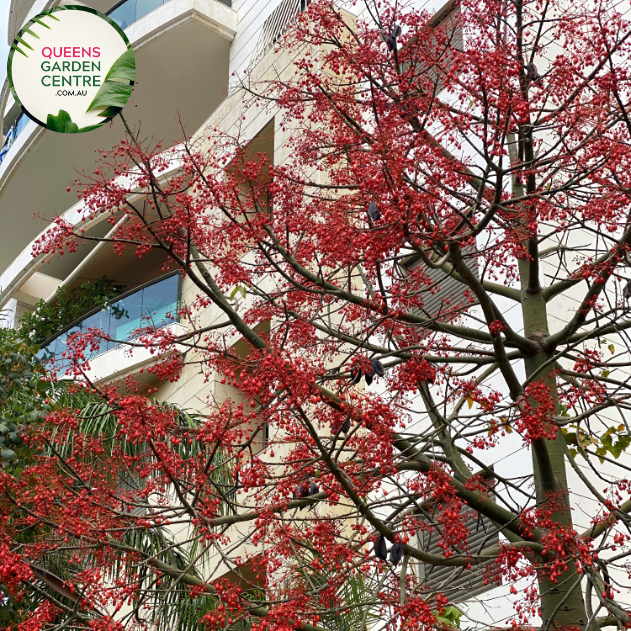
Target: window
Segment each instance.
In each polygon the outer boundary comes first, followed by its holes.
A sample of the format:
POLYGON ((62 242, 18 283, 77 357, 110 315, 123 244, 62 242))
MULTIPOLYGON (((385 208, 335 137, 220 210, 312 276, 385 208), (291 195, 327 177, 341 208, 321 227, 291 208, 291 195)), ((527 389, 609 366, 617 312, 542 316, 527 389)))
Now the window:
MULTIPOLYGON (((434 86, 435 95, 444 88, 444 79, 453 62, 452 57, 455 51, 464 50, 464 38, 460 17, 461 13, 459 1, 451 0, 436 13, 430 23, 431 33, 425 41, 413 41, 407 47, 417 47, 425 53, 429 49, 430 53, 428 61, 423 54, 423 60, 416 62, 417 74, 425 74, 434 86)), ((416 54, 411 54, 413 60, 416 54)))
POLYGON ((249 64, 250 69, 257 64, 261 59, 285 33, 300 13, 307 9, 310 4, 311 0, 282 0, 263 24, 262 28, 249 64))
MULTIPOLYGON (((502 583, 500 568, 492 560, 473 566, 469 569, 460 567, 436 566, 421 563, 417 564, 419 578, 424 579, 424 591, 428 593, 442 593, 454 604, 471 598, 494 588, 502 583)), ((466 544, 461 546, 452 545, 450 549, 454 554, 462 553, 475 555, 499 545, 499 529, 486 517, 463 505, 460 513, 463 525, 467 530, 466 544)), ((444 548, 439 545, 442 538, 442 527, 434 517, 430 507, 426 513, 427 528, 419 531, 417 545, 423 550, 434 555, 443 556, 444 548)), ((495 487, 496 480, 490 475, 483 474, 487 487, 495 487)))
MULTIPOLYGON (((440 319, 443 314, 447 318, 455 311, 472 305, 472 294, 467 285, 450 276, 441 269, 434 269, 425 267, 420 257, 412 256, 402 262, 402 268, 408 275, 410 271, 424 266, 424 274, 429 282, 421 292, 423 303, 423 309, 412 308, 410 312, 440 319)), ((476 259, 472 256, 473 248, 465 249, 463 251, 463 257, 467 265, 478 279, 479 271, 476 259)))
MULTIPOLYGON (((501 573, 492 560, 485 563, 473 566, 470 570, 463 568, 444 566, 432 566, 424 564, 419 564, 419 576, 425 579, 424 591, 430 593, 439 592, 445 595, 451 603, 457 603, 490 590, 501 584, 501 573)), ((489 519, 476 513, 465 516, 464 524, 470 533, 467 539, 467 544, 462 551, 466 550, 472 554, 479 553, 486 549, 499 545, 499 537, 497 529, 489 519)), ((437 555, 443 555, 443 549, 438 546, 440 535, 436 532, 423 531, 419 533, 419 546, 426 552, 437 555)))

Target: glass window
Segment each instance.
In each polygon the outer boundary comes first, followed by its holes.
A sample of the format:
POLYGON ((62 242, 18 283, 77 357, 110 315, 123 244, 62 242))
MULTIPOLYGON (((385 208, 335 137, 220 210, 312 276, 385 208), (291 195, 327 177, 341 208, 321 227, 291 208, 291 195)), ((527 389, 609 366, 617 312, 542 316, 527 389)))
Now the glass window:
POLYGON ((148 326, 158 328, 166 326, 177 321, 180 296, 180 275, 177 273, 128 294, 101 310, 86 317, 67 331, 45 344, 39 354, 40 359, 44 361, 57 361, 60 372, 64 372, 63 367, 64 361, 62 355, 67 348, 68 336, 93 329, 98 329, 103 335, 111 337, 112 341, 101 340, 98 349, 86 349, 85 357, 91 359, 120 344, 135 338, 139 330, 148 326))

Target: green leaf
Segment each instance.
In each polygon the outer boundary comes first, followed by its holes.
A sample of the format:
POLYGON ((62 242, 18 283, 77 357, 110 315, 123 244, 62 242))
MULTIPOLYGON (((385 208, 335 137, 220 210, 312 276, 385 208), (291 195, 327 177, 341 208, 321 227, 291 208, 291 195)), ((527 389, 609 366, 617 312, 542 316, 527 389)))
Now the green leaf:
POLYGON ((20 53, 26 57, 28 58, 28 55, 19 48, 12 44, 11 47, 14 50, 20 53))
MULTIPOLYGON (((51 27, 46 24, 37 18, 33 18, 33 20, 32 21, 41 25, 50 30, 51 27)), ((55 19, 57 19, 56 17, 55 19)))
POLYGON ((22 44, 31 50, 34 51, 34 49, 24 40, 20 37, 18 35, 15 39, 22 44))
POLYGON ((606 370, 601 373, 601 377, 606 378, 611 374, 611 371, 607 370, 606 370))
POLYGON ((135 57, 132 49, 128 48, 114 63, 108 72, 104 80, 107 81, 113 79, 121 79, 132 82, 135 82, 135 57))
POLYGON ((9 449, 2 449, 0 453, 1 457, 2 455, 3 460, 14 462, 17 460, 17 456, 15 452, 13 450, 9 449))
POLYGON ((64 133, 78 133, 79 129, 76 123, 72 122, 70 115, 64 110, 60 109, 58 114, 56 117, 51 114, 48 115, 46 128, 53 131, 64 133))
POLYGON ((78 133, 81 133, 93 130, 94 129, 99 128, 104 126, 105 121, 103 121, 103 122, 88 126, 78 129, 78 133))
POLYGON ((240 293, 244 299, 246 296, 246 291, 244 287, 240 285, 237 285, 232 291, 230 295, 230 297, 231 301, 235 297, 237 293, 240 293))
POLYGON ((108 107, 108 108, 99 114, 97 115, 99 116, 107 118, 112 118, 116 116, 121 110, 121 108, 119 107, 108 107))
POLYGON ((614 344, 609 344, 608 347, 609 350, 612 355, 613 355, 615 351, 615 347, 614 344))
POLYGON ((455 623, 455 625, 459 627, 462 614, 460 610, 453 606, 446 606, 443 612, 443 616, 449 620, 455 623))
POLYGON ((126 85, 116 81, 106 81, 99 89, 94 99, 86 111, 102 107, 110 108, 111 107, 117 107, 121 108, 126 104, 133 89, 133 85, 126 85))
POLYGON ((103 107, 109 109, 113 107, 122 108, 126 103, 133 89, 133 83, 135 80, 135 59, 132 49, 128 48, 114 63, 108 72, 104 82, 86 111, 103 107))

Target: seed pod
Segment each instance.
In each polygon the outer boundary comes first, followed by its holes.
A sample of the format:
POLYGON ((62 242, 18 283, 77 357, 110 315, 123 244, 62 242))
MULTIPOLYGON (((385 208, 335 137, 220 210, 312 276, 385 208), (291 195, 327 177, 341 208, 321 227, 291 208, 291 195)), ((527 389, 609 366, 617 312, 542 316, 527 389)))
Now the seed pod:
POLYGON ((402 558, 404 549, 402 543, 398 542, 395 542, 392 547, 390 551, 390 560, 392 564, 396 567, 402 558))
POLYGON ((369 385, 371 385, 373 381, 373 378, 371 374, 366 374, 365 377, 366 383, 369 385))
POLYGON ((355 385, 359 383, 362 377, 362 373, 360 369, 356 368, 355 368, 351 370, 351 384, 355 385))
POLYGON ((350 419, 346 419, 346 420, 342 426, 340 431, 346 434, 350 431, 350 419))
POLYGON ((382 364, 379 360, 373 358, 371 361, 371 367, 373 376, 376 375, 380 377, 383 377, 385 373, 384 368, 382 364))
POLYGON ((369 204, 367 209, 369 214, 373 221, 378 221, 381 217, 381 215, 378 207, 375 201, 373 199, 369 204))
POLYGON ((543 79, 540 75, 534 63, 531 62, 526 65, 527 77, 527 81, 536 85, 540 87, 543 85, 543 79))
POLYGON ((374 553, 376 558, 383 561, 387 561, 387 553, 386 540, 381 534, 376 540, 374 544, 374 553))
POLYGON ((310 486, 310 490, 309 495, 311 496, 316 495, 319 493, 319 489, 318 485, 314 482, 312 482, 310 486))

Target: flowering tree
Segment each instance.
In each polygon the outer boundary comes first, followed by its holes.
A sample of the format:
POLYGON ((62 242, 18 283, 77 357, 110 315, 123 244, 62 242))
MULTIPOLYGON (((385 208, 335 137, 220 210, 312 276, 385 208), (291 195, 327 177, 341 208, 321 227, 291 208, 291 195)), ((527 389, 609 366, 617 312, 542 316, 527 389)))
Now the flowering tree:
MULTIPOLYGON (((0 473, 0 580, 14 599, 29 598, 40 604, 20 629, 244 628, 363 629, 380 625, 395 629, 495 628, 505 624, 549 630, 631 627, 627 606, 630 499, 626 449, 631 440, 625 413, 629 405, 629 267, 631 26, 614 2, 460 0, 437 18, 393 3, 365 2, 364 20, 355 21, 330 2, 314 2, 280 43, 293 55, 295 76, 241 87, 251 109, 269 107, 284 145, 272 155, 256 154, 236 129, 206 129, 174 153, 141 143, 138 130, 102 156, 103 166, 79 182, 87 216, 106 212, 117 226, 113 249, 163 250, 188 287, 180 315, 186 334, 145 326, 134 343, 164 354, 153 370, 161 381, 177 381, 201 370, 207 381, 203 414, 190 421, 129 385, 128 393, 104 384, 75 387, 107 407, 80 413, 70 399, 49 394, 47 421, 30 426, 24 451, 0 473), (453 587, 502 585, 512 605, 505 619, 481 618, 453 587), (107 414, 108 424, 85 425, 107 414), (120 484, 130 474, 138 486, 120 484), (485 535, 472 542, 482 523, 485 535)), ((61 252, 90 237, 59 218, 38 245, 39 251, 61 252)), ((104 336, 96 329, 70 338, 68 355, 78 376, 85 372, 88 348, 104 336)))

